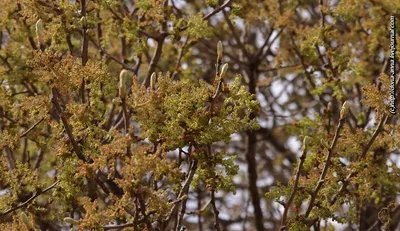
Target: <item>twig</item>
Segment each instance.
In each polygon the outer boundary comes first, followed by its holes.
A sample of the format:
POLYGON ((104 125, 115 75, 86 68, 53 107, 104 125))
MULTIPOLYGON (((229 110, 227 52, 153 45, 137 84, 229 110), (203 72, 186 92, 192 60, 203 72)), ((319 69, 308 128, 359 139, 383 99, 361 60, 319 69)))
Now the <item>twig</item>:
POLYGON ((119 64, 125 69, 126 69, 135 73, 135 68, 133 68, 126 64, 122 62, 110 54, 98 44, 96 42, 92 37, 88 35, 88 37, 89 41, 93 44, 96 49, 102 52, 108 57, 112 60, 119 64))
POLYGON ((278 70, 290 68, 297 67, 300 65, 298 64, 292 64, 294 65, 283 66, 271 68, 265 69, 261 69, 258 71, 263 72, 278 71, 278 70))
POLYGON ((334 137, 330 147, 329 146, 328 152, 323 170, 320 176, 318 183, 311 196, 309 206, 305 214, 306 219, 307 218, 311 212, 314 206, 315 201, 318 193, 322 186, 325 180, 325 177, 328 171, 333 151, 336 145, 338 139, 340 135, 339 134, 340 131, 343 126, 345 121, 345 117, 344 117, 339 120, 339 121, 338 125, 336 129, 334 137))
POLYGON ((123 229, 129 227, 137 226, 137 222, 131 222, 133 223, 129 223, 117 225, 107 225, 102 227, 103 230, 108 230, 119 229, 123 229))
MULTIPOLYGON (((85 21, 87 20, 83 20, 82 31, 82 37, 81 56, 82 66, 85 66, 88 60, 88 36, 86 31, 87 27, 85 21)), ((86 78, 82 77, 82 82, 80 88, 81 99, 82 103, 85 103, 85 79, 86 78)), ((81 5, 81 13, 82 17, 86 17, 86 0, 82 0, 80 1, 81 5)))
POLYGON ((215 221, 214 226, 214 227, 217 231, 221 231, 221 229, 219 225, 219 217, 218 219, 219 212, 216 206, 215 201, 215 191, 213 188, 211 192, 210 192, 212 208, 213 208, 215 221))
POLYGON ((34 124, 27 130, 22 134, 21 133, 20 138, 24 137, 25 136, 31 131, 45 119, 43 118, 41 119, 34 124))
MULTIPOLYGON (((359 161, 366 156, 367 153, 372 144, 375 140, 379 134, 382 130, 383 126, 386 122, 388 118, 388 116, 384 116, 380 121, 371 138, 368 142, 363 148, 363 149, 362 153, 358 159, 358 161, 359 161)), ((343 193, 346 188, 350 182, 350 179, 359 173, 356 171, 353 172, 349 173, 343 182, 337 194, 334 195, 330 203, 332 205, 336 202, 340 194, 343 193)))
POLYGON ((228 0, 219 7, 205 16, 204 15, 203 20, 207 20, 214 15, 221 11, 227 6, 228 6, 229 3, 230 5, 231 0, 228 0))
MULTIPOLYGON (((180 191, 178 195, 178 199, 188 195, 189 191, 189 188, 192 181, 195 173, 197 169, 197 165, 198 161, 197 159, 193 159, 193 162, 190 168, 188 175, 188 177, 185 182, 184 185, 180 191)), ((181 204, 181 210, 179 214, 178 213, 178 217, 176 225, 175 230, 178 231, 181 226, 184 214, 185 214, 186 204, 187 199, 184 199, 181 204)), ((168 217, 170 217, 178 204, 175 204, 170 213, 168 217)))
POLYGON ((55 187, 60 181, 61 180, 57 180, 57 181, 47 188, 43 190, 39 190, 35 192, 33 196, 32 196, 27 200, 21 204, 15 207, 13 207, 4 212, 0 214, 0 217, 4 216, 10 213, 27 205, 31 202, 37 197, 42 194, 45 193, 55 187))
POLYGON ((298 189, 298 184, 302 167, 306 158, 306 154, 307 150, 306 147, 303 147, 303 150, 300 158, 300 162, 296 171, 295 180, 293 187, 293 189, 288 200, 284 205, 284 210, 281 222, 281 230, 285 230, 286 228, 286 223, 288 212, 290 208, 291 204, 298 189))
POLYGON ((224 16, 230 30, 231 30, 233 37, 235 40, 237 44, 245 55, 246 57, 250 59, 250 55, 246 49, 244 45, 241 41, 235 30, 235 28, 231 21, 230 20, 226 12, 224 10, 223 12, 224 16))
POLYGON ((149 66, 148 70, 147 75, 143 83, 143 84, 146 88, 149 87, 150 83, 150 78, 155 69, 157 64, 158 64, 160 57, 161 57, 162 49, 166 36, 166 34, 162 34, 159 38, 156 39, 156 47, 151 60, 149 66))
MULTIPOLYGON (((124 131, 125 135, 128 134, 129 134, 129 118, 126 106, 126 100, 124 97, 122 100, 121 108, 122 107, 124 122, 124 131)), ((129 142, 126 148, 126 152, 127 156, 130 156, 130 144, 129 142)))
POLYGON ((66 131, 69 138, 72 144, 74 151, 80 160, 85 160, 85 157, 82 155, 81 150, 78 144, 73 135, 72 129, 71 128, 65 116, 62 111, 60 106, 56 98, 58 94, 57 95, 58 92, 56 88, 55 87, 51 90, 53 96, 51 100, 51 101, 55 107, 55 108, 59 115, 66 131))
POLYGON ((153 230, 152 227, 151 222, 150 224, 149 216, 146 212, 146 205, 143 197, 143 193, 141 192, 139 192, 138 198, 140 206, 140 210, 143 216, 144 220, 145 223, 148 231, 152 231, 153 230))
POLYGON ((184 50, 189 40, 190 36, 187 36, 187 37, 183 45, 182 46, 178 56, 178 60, 176 64, 175 69, 172 75, 172 80, 176 80, 175 79, 179 72, 178 70, 180 66, 181 62, 184 52, 184 50))
MULTIPOLYGON (((231 0, 228 0, 219 7, 203 17, 202 19, 205 20, 207 20, 214 15, 221 11, 227 6, 230 4, 231 0)), ((188 27, 189 26, 185 26, 180 29, 181 32, 187 29, 188 27)))

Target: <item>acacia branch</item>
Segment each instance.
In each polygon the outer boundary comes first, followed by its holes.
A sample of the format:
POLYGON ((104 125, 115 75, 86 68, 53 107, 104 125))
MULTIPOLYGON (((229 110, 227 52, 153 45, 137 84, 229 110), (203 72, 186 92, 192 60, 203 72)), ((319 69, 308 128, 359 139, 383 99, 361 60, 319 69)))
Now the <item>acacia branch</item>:
POLYGON ((166 34, 162 34, 157 40, 156 38, 156 47, 149 65, 148 71, 145 79, 143 84, 146 88, 149 87, 150 83, 150 78, 155 69, 157 64, 158 64, 160 57, 161 57, 162 49, 166 36, 166 34))
POLYGON ((21 133, 20 138, 24 137, 25 136, 31 131, 45 119, 43 118, 41 119, 34 124, 27 130, 22 134, 21 133))
POLYGON ((179 69, 180 67, 182 58, 184 53, 184 49, 185 49, 190 37, 191 36, 187 36, 187 37, 183 45, 182 46, 178 56, 178 59, 176 64, 175 69, 173 73, 171 78, 174 80, 180 71, 179 69))
POLYGON ((293 189, 288 200, 284 205, 284 210, 283 215, 281 221, 281 226, 280 230, 286 230, 286 224, 288 212, 290 208, 292 202, 296 193, 297 193, 298 189, 298 184, 302 167, 306 158, 306 147, 303 147, 302 153, 300 158, 300 162, 296 171, 295 177, 295 181, 293 187, 293 189))
MULTIPOLYGON (((86 20, 83 20, 82 31, 82 37, 81 56, 82 66, 85 66, 88 60, 88 36, 86 31, 87 29, 86 20)), ((82 77, 82 82, 80 88, 81 99, 82 103, 85 103, 85 79, 86 78, 82 77)), ((86 0, 80 0, 81 6, 81 12, 82 18, 85 17, 86 17, 86 0)))
POLYGON ((231 0, 227 0, 227 1, 220 6, 221 7, 216 8, 216 9, 205 16, 204 15, 203 20, 207 20, 214 15, 221 11, 227 6, 231 3, 231 0))
POLYGON ((133 68, 119 60, 115 57, 110 54, 98 44, 96 42, 89 34, 88 37, 89 40, 94 46, 97 50, 103 53, 112 60, 119 64, 125 69, 126 69, 135 73, 135 67, 133 67, 133 68))
POLYGON ((333 140, 330 147, 329 148, 324 167, 320 176, 318 183, 311 196, 309 206, 305 214, 305 218, 307 218, 312 210, 314 206, 315 201, 319 191, 325 181, 325 178, 329 168, 333 151, 336 145, 338 139, 340 135, 339 134, 340 131, 343 126, 345 121, 345 117, 342 118, 341 117, 337 126, 333 140))
MULTIPOLYGON (((122 109, 124 121, 124 131, 125 135, 128 134, 129 134, 129 117, 126 106, 126 99, 124 98, 123 97, 121 107, 122 109)), ((129 157, 131 155, 130 148, 130 144, 129 142, 126 148, 126 153, 129 157)))
POLYGON ((232 34, 234 39, 239 47, 246 56, 248 58, 250 58, 250 54, 247 51, 244 45, 241 41, 235 30, 235 28, 231 21, 230 20, 226 12, 224 10, 223 12, 224 16, 230 30, 232 34))
MULTIPOLYGON (((190 185, 193 180, 194 176, 195 173, 197 169, 197 165, 198 161, 197 159, 193 159, 193 163, 190 167, 189 169, 188 176, 186 179, 186 180, 177 197, 178 199, 179 200, 185 196, 189 195, 188 194, 190 185)), ((166 223, 168 223, 171 218, 173 214, 175 214, 178 207, 179 203, 175 203, 173 207, 171 209, 167 217, 164 221, 166 223)), ((182 219, 178 219, 176 227, 178 227, 180 226, 180 222, 182 222, 183 217, 183 213, 182 215, 182 219)), ((186 200, 182 200, 182 205, 186 203, 186 200)))
POLYGON ((12 71, 13 69, 9 62, 8 63, 7 58, 5 58, 1 55, 0 54, 0 58, 4 63, 7 67, 9 71, 12 71))
POLYGON ((57 181, 47 188, 43 190, 40 190, 40 189, 33 194, 35 195, 32 196, 27 200, 19 205, 15 207, 13 207, 4 212, 0 214, 0 217, 4 216, 14 211, 26 206, 27 205, 31 202, 37 197, 42 194, 45 193, 55 187, 60 181, 61 180, 57 180, 57 181))
MULTIPOLYGON (((383 129, 383 125, 387 122, 388 116, 383 116, 379 122, 379 123, 372 136, 368 142, 363 148, 363 149, 362 153, 358 159, 358 161, 362 160, 366 155, 371 146, 379 134, 382 130, 383 129)), ((354 172, 349 173, 343 182, 337 194, 333 196, 333 197, 330 203, 332 205, 336 202, 338 198, 346 189, 350 182, 350 179, 359 173, 356 171, 352 171, 354 172)))
POLYGON ((217 231, 221 231, 221 229, 219 225, 219 217, 218 219, 219 212, 216 206, 215 201, 215 191, 213 188, 212 191, 210 193, 211 200, 211 204, 213 209, 214 215, 215 220, 214 227, 217 231))
POLYGON ((103 230, 123 229, 129 227, 137 226, 138 225, 134 222, 130 223, 129 223, 117 225, 110 225, 101 227, 103 228, 103 230))
POLYGON ((72 129, 69 124, 68 121, 65 116, 61 109, 61 108, 56 98, 58 94, 57 95, 58 92, 56 88, 52 88, 52 93, 53 97, 52 97, 51 101, 53 104, 60 117, 64 127, 66 131, 70 141, 71 141, 74 151, 78 157, 80 159, 85 161, 85 158, 81 152, 81 150, 76 140, 73 135, 72 129))
MULTIPOLYGON (((207 20, 213 16, 214 15, 221 11, 227 6, 231 3, 231 0, 227 0, 226 2, 222 4, 222 5, 206 15, 201 19, 206 20, 207 20)), ((180 29, 181 32, 187 29, 188 27, 189 26, 185 26, 180 29)))

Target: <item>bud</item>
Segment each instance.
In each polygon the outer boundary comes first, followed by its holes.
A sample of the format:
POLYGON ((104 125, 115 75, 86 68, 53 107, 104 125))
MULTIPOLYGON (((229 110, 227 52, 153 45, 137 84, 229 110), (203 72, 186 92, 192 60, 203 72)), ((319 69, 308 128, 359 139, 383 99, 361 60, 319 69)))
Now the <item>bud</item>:
POLYGON ((120 73, 119 80, 119 94, 121 98, 125 98, 126 96, 127 88, 129 88, 131 86, 132 82, 131 76, 127 70, 123 69, 120 73))
POLYGON ((121 99, 119 98, 114 98, 112 101, 113 104, 117 106, 121 104, 121 99))
POLYGON ((329 149, 330 148, 328 144, 325 140, 321 138, 320 141, 320 142, 325 148, 329 149))
POLYGON ((332 112, 332 104, 330 101, 327 106, 327 108, 328 112, 332 112))
POLYGON ((349 105, 347 101, 345 101, 342 106, 342 108, 340 112, 340 119, 342 120, 346 118, 348 114, 349 110, 349 105))
POLYGON ((303 148, 302 146, 303 150, 306 150, 307 147, 309 142, 309 137, 307 136, 305 136, 303 140, 303 148))
POLYGON ((39 19, 36 23, 36 32, 37 38, 40 44, 41 42, 42 44, 42 39, 44 32, 44 28, 43 23, 41 19, 39 19))
POLYGON ((150 86, 152 90, 155 90, 155 85, 157 81, 157 76, 155 72, 153 72, 150 79, 150 86))
POLYGON ((223 65, 222 68, 220 76, 220 77, 222 80, 225 76, 229 66, 228 65, 227 63, 223 65))
POLYGON ((82 27, 86 27, 87 23, 86 17, 84 16, 82 16, 79 22, 80 22, 82 27))
POLYGON ((223 46, 221 41, 220 40, 217 44, 217 59, 220 60, 222 59, 223 50, 223 46))
POLYGON ((74 225, 79 225, 79 221, 74 219, 70 217, 65 217, 64 220, 64 222, 74 225))
POLYGON ((21 219, 26 226, 27 228, 32 229, 33 229, 33 227, 27 216, 24 212, 21 212, 20 215, 21 219))

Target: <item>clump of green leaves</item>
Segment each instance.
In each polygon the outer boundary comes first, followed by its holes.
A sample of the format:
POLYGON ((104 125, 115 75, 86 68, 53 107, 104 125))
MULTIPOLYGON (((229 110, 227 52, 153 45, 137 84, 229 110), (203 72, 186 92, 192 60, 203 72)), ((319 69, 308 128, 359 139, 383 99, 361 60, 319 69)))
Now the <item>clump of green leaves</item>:
POLYGON ((134 108, 135 112, 135 119, 140 122, 140 126, 143 136, 148 138, 150 142, 161 142, 166 150, 172 150, 192 144, 200 144, 198 145, 210 144, 222 140, 229 143, 230 134, 249 128, 257 128, 257 121, 249 119, 249 113, 257 111, 258 103, 254 100, 254 96, 248 93, 243 86, 240 86, 240 77, 237 77, 235 81, 230 86, 226 86, 222 95, 217 99, 212 98, 215 93, 215 88, 207 84, 203 81, 193 82, 186 80, 175 82, 168 76, 164 77, 160 76, 154 90, 141 88, 133 89, 133 93, 128 101, 130 106, 134 108))

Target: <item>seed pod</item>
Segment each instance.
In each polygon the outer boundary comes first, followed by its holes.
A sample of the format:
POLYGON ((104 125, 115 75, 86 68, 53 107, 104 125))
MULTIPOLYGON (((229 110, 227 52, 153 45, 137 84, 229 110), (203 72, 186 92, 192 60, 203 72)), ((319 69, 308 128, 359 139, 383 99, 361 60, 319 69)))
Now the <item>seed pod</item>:
POLYGON ((227 63, 223 65, 222 68, 221 72, 220 77, 222 80, 224 78, 228 69, 229 65, 227 63))
POLYGON ((73 225, 79 225, 79 221, 74 219, 70 217, 65 217, 64 220, 64 222, 69 223, 73 225))
POLYGON ((150 86, 152 90, 155 90, 155 86, 157 81, 157 76, 155 72, 153 72, 152 76, 151 74, 150 82, 150 86))
POLYGON ((42 43, 44 31, 44 28, 43 23, 41 19, 39 19, 36 23, 36 32, 37 38, 40 44, 41 43, 42 43))
POLYGON ((342 120, 346 118, 349 112, 349 105, 347 101, 345 101, 342 106, 342 108, 340 112, 340 119, 342 120))
POLYGON ((221 41, 220 40, 217 44, 217 59, 220 60, 222 59, 223 50, 223 46, 221 41))

